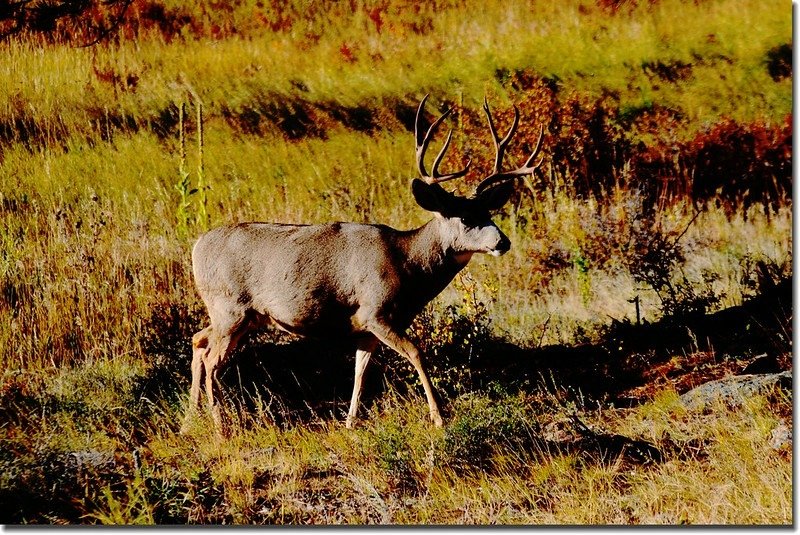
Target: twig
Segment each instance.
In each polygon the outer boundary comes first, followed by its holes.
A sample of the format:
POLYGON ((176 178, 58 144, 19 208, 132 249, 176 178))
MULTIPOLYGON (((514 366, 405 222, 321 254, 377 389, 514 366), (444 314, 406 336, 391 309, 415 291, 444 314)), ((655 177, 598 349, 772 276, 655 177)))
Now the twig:
POLYGON ((349 480, 353 485, 355 490, 368 497, 375 505, 375 509, 381 514, 381 524, 386 525, 391 524, 391 514, 388 505, 374 486, 369 481, 350 472, 347 467, 338 457, 334 452, 329 452, 329 459, 337 470, 349 480))
POLYGON ((700 215, 700 211, 696 209, 694 217, 691 219, 685 228, 675 239, 672 244, 673 248, 688 230, 690 227, 699 216, 700 215))
POLYGON ((539 338, 538 344, 537 345, 537 349, 541 348, 543 341, 547 328, 552 316, 553 315, 549 314, 543 326, 542 327, 542 332, 539 338))

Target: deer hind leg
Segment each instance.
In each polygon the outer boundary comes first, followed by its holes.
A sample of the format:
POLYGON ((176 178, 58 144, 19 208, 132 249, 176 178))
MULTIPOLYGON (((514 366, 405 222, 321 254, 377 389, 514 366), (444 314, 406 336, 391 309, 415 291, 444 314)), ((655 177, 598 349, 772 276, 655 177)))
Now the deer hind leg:
POLYGON ((223 420, 222 401, 222 389, 220 380, 221 374, 231 357, 241 337, 245 331, 245 326, 243 322, 239 322, 233 327, 225 331, 221 331, 215 328, 210 338, 212 343, 209 351, 203 355, 203 365, 205 369, 205 384, 207 399, 211 413, 218 431, 227 436, 228 431, 227 422, 223 420))
POLYGON ((436 427, 443 427, 443 419, 436 398, 435 392, 426 371, 419 351, 413 343, 405 336, 396 332, 390 327, 383 325, 378 325, 370 328, 370 331, 382 342, 395 351, 409 360, 419 375, 424 389, 429 407, 430 417, 436 427))
POLYGON ((212 327, 208 326, 195 334, 192 339, 193 357, 191 365, 192 379, 189 401, 181 431, 183 434, 187 431, 192 418, 199 408, 201 404, 201 387, 205 380, 205 368, 204 361, 210 350, 210 337, 212 333, 212 327))
POLYGON ((355 362, 354 386, 349 410, 346 421, 346 428, 353 428, 357 417, 361 392, 363 388, 364 373, 367 367, 370 358, 378 343, 377 339, 373 337, 365 339, 359 340, 356 353, 355 362))

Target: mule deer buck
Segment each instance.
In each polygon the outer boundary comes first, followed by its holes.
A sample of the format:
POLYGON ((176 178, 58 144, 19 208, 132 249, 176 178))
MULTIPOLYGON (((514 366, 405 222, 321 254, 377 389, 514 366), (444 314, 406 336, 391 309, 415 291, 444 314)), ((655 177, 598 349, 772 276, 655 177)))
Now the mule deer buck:
POLYGON ((356 344, 354 385, 346 425, 352 428, 357 415, 365 368, 380 341, 410 361, 420 376, 433 424, 440 427, 444 422, 420 352, 404 333, 416 315, 452 281, 456 274, 466 266, 474 253, 488 253, 499 257, 510 249, 510 242, 489 217, 491 211, 501 208, 512 194, 516 178, 531 174, 542 162, 534 163, 541 149, 543 130, 531 155, 519 169, 501 171, 504 153, 518 126, 519 113, 515 106, 513 123, 504 139, 498 137, 487 102, 483 103, 496 150, 493 173, 481 181, 471 197, 461 197, 445 190, 439 183, 466 175, 471 161, 460 171, 442 175, 438 168, 453 136, 451 129, 428 174, 423 158, 434 134, 452 110, 448 110, 424 131, 422 124, 427 94, 419 104, 415 121, 416 166, 421 178, 412 180, 411 190, 418 205, 436 216, 418 229, 401 231, 379 224, 336 223, 317 225, 278 224, 253 222, 221 226, 199 237, 191 254, 196 285, 210 315, 210 325, 193 336, 192 383, 184 430, 200 404, 203 384, 217 428, 224 431, 220 405, 220 374, 231 359, 238 342, 247 331, 272 322, 290 333, 320 337, 350 337, 356 344))

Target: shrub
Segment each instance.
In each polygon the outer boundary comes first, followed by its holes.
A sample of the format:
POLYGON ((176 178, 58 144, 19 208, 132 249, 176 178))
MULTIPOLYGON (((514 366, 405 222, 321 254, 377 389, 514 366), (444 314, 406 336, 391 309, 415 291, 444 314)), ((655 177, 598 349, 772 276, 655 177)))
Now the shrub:
POLYGON ((413 453, 408 441, 407 430, 396 421, 381 421, 372 437, 372 449, 378 464, 386 474, 388 483, 392 489, 404 491, 416 490, 417 486, 417 477, 412 463, 413 453))
POLYGON ((684 252, 679 242, 685 230, 664 232, 659 225, 647 224, 640 218, 632 228, 629 253, 626 258, 628 269, 636 282, 648 285, 657 295, 661 303, 661 312, 665 317, 674 319, 697 314, 704 314, 723 298, 713 291, 711 284, 718 275, 708 272, 703 274, 703 288, 699 289, 688 280, 684 274, 676 272, 685 260, 684 252))
POLYGON ((528 456, 535 432, 530 422, 531 416, 521 396, 510 396, 502 394, 497 400, 485 395, 466 395, 459 398, 454 409, 455 415, 446 428, 441 443, 439 454, 440 461, 454 469, 462 471, 491 469, 495 456, 503 454, 521 456, 528 456))
MULTIPOLYGON (((466 273, 456 278, 452 286, 460 293, 461 299, 459 303, 446 306, 441 312, 428 308, 415 319, 410 331, 422 353, 429 358, 427 364, 431 380, 437 389, 450 397, 473 390, 480 383, 473 375, 472 364, 493 348, 494 338, 489 304, 479 297, 479 293, 485 293, 489 302, 493 302, 495 290, 487 284, 476 281, 466 273)), ((419 385, 419 379, 414 369, 403 359, 403 363, 391 367, 400 375, 399 379, 407 384, 419 385)))
POLYGON ((770 76, 776 82, 788 77, 792 77, 792 45, 787 43, 773 47, 767 53, 767 69, 770 76))
POLYGON ((727 119, 683 142, 672 141, 663 129, 668 122, 660 121, 652 125, 653 131, 661 130, 647 146, 643 142, 631 156, 631 175, 635 177, 634 185, 644 191, 651 205, 663 206, 683 198, 690 198, 698 207, 712 200, 730 215, 740 210, 746 212, 750 206, 762 203, 774 211, 791 198, 792 127, 790 115, 782 124, 775 125, 757 121, 746 125, 727 119))

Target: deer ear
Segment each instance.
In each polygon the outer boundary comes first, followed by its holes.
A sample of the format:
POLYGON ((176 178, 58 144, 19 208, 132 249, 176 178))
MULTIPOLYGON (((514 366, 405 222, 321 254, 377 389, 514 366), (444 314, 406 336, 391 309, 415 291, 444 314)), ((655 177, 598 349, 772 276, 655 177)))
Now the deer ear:
POLYGON ((489 211, 501 209, 506 204, 511 196, 515 188, 514 181, 508 181, 496 186, 492 187, 485 191, 479 196, 479 200, 485 209, 489 211))
POLYGON ((428 211, 441 213, 447 211, 449 197, 447 193, 442 187, 437 184, 428 184, 419 179, 414 178, 411 185, 412 193, 418 205, 428 211))

